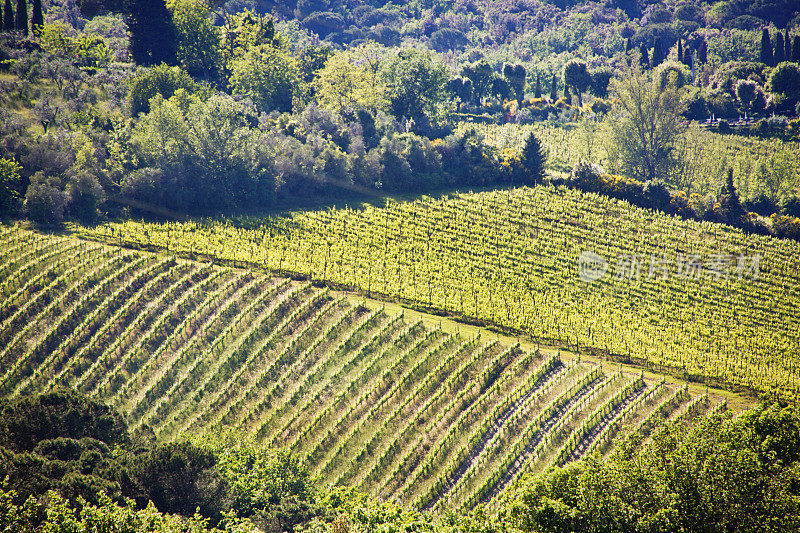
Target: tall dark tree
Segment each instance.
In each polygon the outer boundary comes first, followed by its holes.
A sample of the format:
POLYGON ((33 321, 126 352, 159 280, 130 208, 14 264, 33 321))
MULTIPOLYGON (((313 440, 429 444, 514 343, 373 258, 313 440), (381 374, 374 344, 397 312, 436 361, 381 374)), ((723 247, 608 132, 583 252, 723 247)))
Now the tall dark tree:
POLYGON ((640 45, 640 56, 641 54, 640 60, 642 67, 646 69, 650 67, 650 63, 649 59, 648 50, 644 43, 640 45))
POLYGON ((704 38, 700 44, 698 48, 698 55, 697 59, 699 63, 704 64, 707 62, 707 43, 704 38))
POLYGON ((20 32, 24 35, 27 36, 29 32, 28 21, 27 0, 17 0, 17 6, 14 21, 14 27, 16 31, 20 32))
POLYGON ((540 75, 541 74, 537 73, 535 88, 534 95, 535 98, 540 99, 541 97, 541 88, 540 75))
POLYGON ((550 98, 551 102, 555 102, 557 99, 557 77, 555 73, 554 73, 552 77, 551 86, 550 98))
POLYGON ((521 160, 525 173, 526 183, 535 183, 544 179, 547 162, 547 152, 540 141, 532 131, 526 140, 521 156, 521 160))
POLYGON ((684 62, 684 57, 682 44, 682 40, 678 38, 677 49, 677 61, 680 62, 684 62))
POLYGON ((791 44, 788 27, 784 31, 784 45, 785 49, 784 53, 785 61, 790 61, 792 53, 791 50, 791 44))
POLYGON ((42 5, 42 0, 33 0, 32 8, 31 27, 34 34, 38 34, 39 30, 44 24, 43 12, 42 5))
POLYGON ((795 35, 794 38, 792 48, 791 61, 796 63, 800 63, 800 35, 795 35))
POLYGON ((656 38, 654 42, 653 52, 652 57, 652 66, 655 68, 663 62, 664 58, 663 48, 662 43, 660 38, 656 38))
POLYGON ((776 39, 776 45, 774 55, 774 62, 776 65, 785 61, 786 61, 785 49, 784 42, 784 38, 782 32, 777 32, 776 39))
POLYGON ((773 52, 769 30, 768 28, 764 28, 762 32, 761 45, 760 57, 760 61, 768 66, 774 66, 774 61, 773 52))
POLYGON ((14 30, 14 13, 11 0, 5 0, 3 15, 3 31, 9 32, 14 30))
POLYGON ((625 44, 625 52, 628 53, 632 50, 632 43, 631 38, 627 38, 625 44))
POLYGON ((130 40, 130 52, 135 62, 142 65, 153 65, 163 63, 173 65, 177 64, 176 49, 176 36, 170 13, 166 6, 165 0, 125 0, 124 9, 126 21, 131 35, 130 40))

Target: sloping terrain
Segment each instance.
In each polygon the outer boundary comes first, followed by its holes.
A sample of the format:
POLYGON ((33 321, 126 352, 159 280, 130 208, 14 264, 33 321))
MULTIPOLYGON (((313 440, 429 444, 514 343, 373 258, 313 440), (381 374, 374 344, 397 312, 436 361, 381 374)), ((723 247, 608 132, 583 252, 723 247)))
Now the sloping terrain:
POLYGON ((673 393, 667 384, 646 382, 638 375, 605 370, 593 363, 561 360, 557 353, 529 352, 488 339, 455 335, 376 309, 372 310, 310 283, 86 242, 70 237, 43 235, 15 227, 0 227, 0 361, 2 394, 16 395, 72 387, 119 407, 133 428, 150 428, 163 440, 221 430, 233 431, 268 446, 286 448, 306 459, 315 473, 331 484, 354 485, 375 495, 427 508, 457 505, 468 507, 494 497, 523 471, 576 460, 594 448, 605 449, 619 430, 630 431, 637 419, 661 422, 691 400, 683 392, 667 406, 655 406, 673 393))

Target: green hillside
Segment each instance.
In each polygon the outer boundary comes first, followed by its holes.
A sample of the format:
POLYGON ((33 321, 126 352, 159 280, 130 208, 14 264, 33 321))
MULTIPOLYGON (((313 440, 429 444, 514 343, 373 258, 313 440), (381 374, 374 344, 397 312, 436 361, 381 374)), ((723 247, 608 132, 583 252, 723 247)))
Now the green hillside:
POLYGON ((1 391, 14 397, 69 387, 102 400, 123 412, 132 430, 153 431, 161 441, 229 432, 271 448, 285 448, 307 461, 314 473, 330 484, 357 487, 376 496, 428 508, 445 504, 469 507, 492 498, 524 471, 570 462, 595 449, 606 450, 619 431, 647 434, 667 417, 692 416, 726 405, 675 386, 579 360, 564 361, 553 351, 528 352, 484 338, 453 335, 386 312, 348 303, 348 299, 312 284, 193 261, 89 243, 70 237, 44 235, 5 225, 0 236, 2 309, 0 332, 1 391))
POLYGON ((625 202, 550 185, 530 188, 426 197, 407 202, 387 201, 386 205, 298 212, 279 217, 162 224, 129 221, 80 230, 85 236, 117 244, 166 250, 179 255, 211 257, 280 272, 300 274, 319 282, 355 289, 373 297, 394 300, 475 321, 598 352, 609 353, 656 370, 668 370, 691 379, 772 394, 789 399, 798 397, 798 315, 800 251, 797 242, 751 235, 725 225, 686 220, 631 206, 625 202), (578 257, 587 250, 608 259, 608 274, 591 285, 578 278, 578 257), (641 258, 637 278, 619 270, 620 265, 630 267, 633 256, 641 258), (686 263, 694 254, 701 268, 687 275, 686 263), (650 275, 651 261, 656 261, 654 275, 650 275), (680 260, 683 276, 677 275, 680 260))

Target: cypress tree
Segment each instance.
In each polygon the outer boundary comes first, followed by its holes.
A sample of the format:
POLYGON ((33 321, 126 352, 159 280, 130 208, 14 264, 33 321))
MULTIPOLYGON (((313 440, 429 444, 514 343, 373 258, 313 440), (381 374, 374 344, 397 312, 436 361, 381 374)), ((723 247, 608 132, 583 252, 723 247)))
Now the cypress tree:
POLYGON ((792 48, 791 61, 796 63, 800 63, 800 35, 795 35, 794 38, 792 48))
POLYGON ((653 67, 656 67, 662 63, 664 59, 662 42, 660 38, 656 38, 654 42, 654 46, 653 50, 652 61, 653 67))
POLYGON ((641 56, 640 61, 643 68, 649 68, 650 64, 648 52, 648 50, 644 43, 640 47, 640 52, 641 56))
POLYGON ((551 87, 550 98, 551 102, 555 102, 557 99, 557 78, 555 74, 553 74, 552 78, 551 87))
POLYGON ((769 30, 768 28, 764 28, 762 32, 761 45, 760 57, 760 61, 768 66, 774 66, 773 59, 773 52, 769 30))
POLYGON ((29 32, 28 23, 27 0, 17 0, 17 7, 15 15, 15 30, 20 31, 23 35, 27 36, 29 32))
POLYGON ((704 38, 699 45, 698 52, 698 58, 697 58, 699 63, 704 64, 707 62, 707 44, 704 38))
POLYGON ((774 62, 776 65, 785 61, 786 61, 785 54, 784 38, 781 32, 777 32, 776 39, 776 45, 774 55, 774 62))
POLYGON ((684 57, 682 45, 682 41, 679 37, 677 45, 677 61, 680 62, 684 62, 684 57))
POLYGON ((11 0, 5 0, 5 4, 3 16, 3 30, 6 32, 10 32, 14 30, 14 13, 12 5, 11 0))
POLYGON ((42 0, 33 0, 32 9, 31 27, 34 34, 38 34, 40 27, 44 25, 43 13, 42 6, 42 0))
POLYGON ((541 98, 541 90, 540 75, 537 71, 536 83, 535 88, 535 92, 534 96, 538 99, 541 98))
POLYGON ((784 53, 785 61, 790 61, 792 53, 791 50, 791 43, 788 28, 787 26, 784 33, 784 43, 785 49, 784 53))
POLYGON ((626 38, 625 51, 627 53, 629 53, 632 49, 632 43, 630 38, 628 38, 627 40, 626 38))
POLYGON ((176 47, 176 36, 171 15, 166 6, 165 0, 125 0, 124 11, 127 24, 131 35, 129 47, 132 56, 135 62, 142 65, 153 65, 163 63, 171 65, 177 64, 176 47))

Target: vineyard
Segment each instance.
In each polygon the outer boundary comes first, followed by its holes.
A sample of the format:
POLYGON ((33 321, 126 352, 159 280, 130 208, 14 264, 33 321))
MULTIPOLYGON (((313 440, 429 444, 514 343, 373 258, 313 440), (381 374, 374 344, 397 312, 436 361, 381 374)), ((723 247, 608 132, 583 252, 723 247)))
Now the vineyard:
MULTIPOLYGON (((742 200, 753 199, 761 195, 778 200, 781 195, 800 196, 800 161, 796 154, 800 153, 800 142, 775 139, 748 138, 737 135, 723 135, 701 129, 694 124, 681 137, 676 148, 681 160, 669 182, 671 188, 702 197, 708 194, 718 195, 728 168, 734 168, 735 184, 742 200)), ((486 142, 501 152, 518 153, 529 133, 534 132, 546 148, 550 157, 551 171, 555 174, 569 172, 575 163, 582 160, 600 164, 607 172, 618 173, 620 169, 609 159, 609 153, 614 154, 613 146, 608 145, 609 134, 600 123, 586 121, 575 124, 557 124, 543 122, 527 125, 462 124, 461 129, 472 128, 482 134, 486 142)))
POLYGON ((645 437, 666 419, 693 418, 726 405, 705 395, 691 395, 686 388, 576 359, 563 361, 556 351, 530 351, 479 336, 465 337, 358 304, 317 285, 248 271, 33 232, 3 225, 0 229, 0 347, 0 391, 13 396, 70 387, 101 399, 124 412, 132 428, 154 432, 162 441, 226 430, 273 448, 282 447, 307 460, 313 471, 329 484, 358 487, 374 495, 428 509, 460 507, 465 509, 490 500, 524 472, 574 461, 594 450, 607 451, 614 437, 633 430, 645 437))
POLYGON ((768 393, 794 401, 800 394, 799 341, 797 325, 800 321, 800 245, 796 242, 746 234, 729 226, 684 220, 636 207, 614 199, 550 186, 476 193, 462 193, 407 202, 388 201, 386 205, 312 211, 265 219, 152 224, 131 221, 80 230, 88 238, 125 246, 166 250, 179 256, 212 258, 305 278, 323 284, 357 290, 370 297, 391 300, 530 335, 538 339, 607 354, 663 372, 727 388, 768 393), (586 283, 578 277, 578 257, 587 250, 606 258, 609 274, 594 283, 586 283), (686 267, 692 257, 694 269, 686 267))

